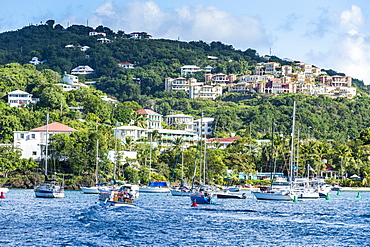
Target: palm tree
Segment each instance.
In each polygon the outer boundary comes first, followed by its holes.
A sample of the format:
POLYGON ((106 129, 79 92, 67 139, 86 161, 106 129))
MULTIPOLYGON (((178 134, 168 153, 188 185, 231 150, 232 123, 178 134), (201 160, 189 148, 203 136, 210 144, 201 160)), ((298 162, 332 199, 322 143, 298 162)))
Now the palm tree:
POLYGON ((147 122, 146 115, 137 113, 138 112, 134 111, 131 116, 131 120, 135 126, 142 128, 147 128, 147 122))

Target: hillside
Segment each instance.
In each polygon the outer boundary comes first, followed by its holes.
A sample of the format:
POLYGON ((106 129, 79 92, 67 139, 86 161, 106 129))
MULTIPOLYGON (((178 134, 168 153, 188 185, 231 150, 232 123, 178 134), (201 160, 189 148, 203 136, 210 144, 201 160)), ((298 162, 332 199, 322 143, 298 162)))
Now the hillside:
MULTIPOLYGON (((252 49, 241 51, 220 42, 205 43, 201 41, 191 42, 151 39, 132 39, 122 32, 116 33, 106 27, 93 28, 84 26, 73 26, 65 28, 50 21, 46 25, 30 26, 14 31, 0 34, 0 111, 0 143, 13 143, 13 131, 29 130, 44 125, 46 112, 50 112, 50 121, 57 121, 81 131, 68 137, 58 137, 54 147, 56 155, 66 155, 71 159, 55 164, 59 170, 76 175, 93 174, 95 150, 94 144, 98 138, 101 144, 99 152, 103 161, 107 152, 114 144, 111 129, 115 122, 124 125, 137 120, 136 110, 143 108, 149 108, 163 115, 178 113, 188 114, 198 118, 202 115, 215 118, 215 136, 222 137, 234 135, 242 138, 240 142, 225 151, 210 151, 209 157, 213 163, 212 177, 225 173, 227 167, 234 167, 246 171, 265 169, 269 158, 260 153, 254 156, 246 151, 246 147, 251 145, 251 139, 264 139, 271 138, 272 132, 279 136, 282 147, 278 163, 283 167, 286 162, 287 144, 284 138, 289 138, 291 130, 291 120, 293 101, 297 101, 297 116, 296 121, 302 140, 313 141, 304 148, 316 148, 315 154, 307 154, 306 160, 310 160, 320 169, 322 158, 326 158, 335 169, 339 170, 338 162, 347 156, 347 170, 364 175, 368 173, 369 167, 366 156, 368 132, 370 125, 370 100, 367 94, 368 90, 362 81, 352 80, 360 94, 352 99, 296 94, 287 94, 273 95, 257 93, 241 94, 230 94, 226 93, 214 100, 188 99, 183 92, 164 92, 164 79, 168 77, 179 77, 181 65, 196 65, 202 68, 213 66, 213 73, 220 73, 242 75, 253 73, 257 64, 267 60, 252 49), (86 75, 78 75, 80 82, 95 81, 94 86, 64 92, 59 84, 63 74, 80 65, 87 65, 94 69, 94 73, 86 75), (37 104, 19 108, 7 106, 7 93, 16 90, 27 91, 40 100, 37 104), (89 36, 89 31, 105 32, 105 37, 114 42, 100 43, 96 40, 102 36, 89 36), (107 95, 118 100, 115 105, 102 100, 102 96, 107 95), (134 69, 123 69, 116 65, 119 63, 130 63, 134 65, 134 69), (36 65, 28 64, 33 57, 38 57, 43 63, 36 65), (351 150, 344 154, 336 152, 344 146, 351 150), (83 111, 75 111, 72 107, 83 107, 83 111), (238 167, 237 162, 250 165, 238 167), (89 46, 85 51, 80 50, 82 46, 89 46), (361 168, 355 166, 356 162, 361 162, 361 168), (324 152, 320 145, 327 147, 324 152), (209 60, 209 56, 218 58, 209 60)), ((176 158, 175 148, 158 155, 153 161, 154 168, 158 170, 159 178, 169 178, 176 158)), ((23 161, 11 162, 13 155, 3 160, 4 165, 1 170, 6 172, 24 168, 26 163, 31 167, 36 167, 32 161, 23 161)), ((138 162, 142 165, 139 173, 144 176, 146 170, 148 147, 141 144, 134 149, 138 151, 138 162)), ((271 55, 267 61, 288 65, 292 63, 271 55)), ((188 151, 189 168, 187 171, 191 177, 190 161, 194 160, 195 148, 188 151)), ((199 81, 204 80, 204 72, 194 76, 199 81)), ((343 74, 329 69, 325 71, 329 75, 343 74)), ((120 169, 122 177, 123 170, 131 168, 124 164, 120 169)), ((1 153, 11 152, 6 147, 2 146, 1 153)), ((122 145, 121 149, 129 148, 122 145)), ((149 178, 141 177, 142 181, 149 178)))

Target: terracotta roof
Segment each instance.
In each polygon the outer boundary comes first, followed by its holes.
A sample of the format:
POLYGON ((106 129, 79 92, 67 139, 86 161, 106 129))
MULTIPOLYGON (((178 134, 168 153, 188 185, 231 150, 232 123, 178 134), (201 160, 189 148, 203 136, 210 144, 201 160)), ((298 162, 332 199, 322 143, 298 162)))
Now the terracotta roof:
POLYGON ((155 112, 149 109, 141 109, 137 111, 138 113, 138 114, 153 115, 162 115, 160 114, 155 112))
POLYGON ((240 137, 228 137, 224 138, 212 138, 205 140, 208 142, 224 142, 231 143, 235 141, 236 140, 240 139, 240 137))
MULTIPOLYGON (((77 130, 67 126, 58 122, 53 122, 55 123, 48 124, 48 129, 48 131, 53 132, 72 132, 77 131, 77 130)), ((44 132, 46 131, 46 127, 47 125, 46 125, 30 130, 31 131, 37 131, 44 132)))

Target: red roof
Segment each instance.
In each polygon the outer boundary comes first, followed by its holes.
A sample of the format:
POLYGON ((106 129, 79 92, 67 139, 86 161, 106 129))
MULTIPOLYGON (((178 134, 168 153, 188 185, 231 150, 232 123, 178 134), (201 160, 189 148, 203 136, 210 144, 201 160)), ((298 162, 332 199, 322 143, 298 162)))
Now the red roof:
POLYGON ((46 126, 48 126, 48 131, 55 132, 72 132, 77 131, 77 130, 67 126, 58 122, 56 122, 46 125, 30 130, 31 131, 36 131, 45 132, 46 130, 46 126))
POLYGON ((240 137, 228 137, 224 138, 212 138, 205 140, 208 142, 218 142, 231 143, 235 141, 236 140, 240 139, 240 137))
POLYGON ((138 113, 138 114, 153 115, 162 115, 160 114, 159 114, 149 109, 141 109, 137 111, 138 113))

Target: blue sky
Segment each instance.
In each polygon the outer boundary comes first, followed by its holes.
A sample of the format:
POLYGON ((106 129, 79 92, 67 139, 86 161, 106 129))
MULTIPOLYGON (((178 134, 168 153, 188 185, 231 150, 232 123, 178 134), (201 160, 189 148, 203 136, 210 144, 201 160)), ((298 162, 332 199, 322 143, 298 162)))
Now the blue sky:
POLYGON ((81 24, 95 27, 102 25, 109 27, 115 31, 122 30, 126 32, 143 31, 151 34, 155 38, 179 39, 184 41, 201 40, 206 42, 217 41, 232 45, 237 49, 245 50, 249 48, 255 49, 261 55, 269 54, 271 49, 272 54, 282 58, 288 58, 312 64, 325 69, 333 69, 339 72, 343 72, 352 77, 364 80, 365 84, 370 84, 370 4, 364 0, 316 0, 306 1, 286 0, 282 1, 270 0, 261 1, 239 0, 175 0, 171 1, 167 0, 146 1, 140 0, 81 0, 77 1, 67 0, 60 1, 40 0, 33 1, 19 0, 14 1, 2 0, 0 11, 0 32, 19 29, 30 24, 35 24, 53 19, 64 27, 75 24, 81 24))

